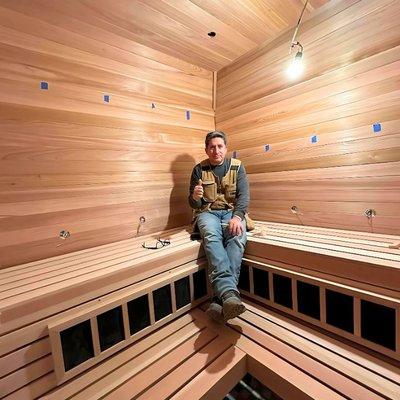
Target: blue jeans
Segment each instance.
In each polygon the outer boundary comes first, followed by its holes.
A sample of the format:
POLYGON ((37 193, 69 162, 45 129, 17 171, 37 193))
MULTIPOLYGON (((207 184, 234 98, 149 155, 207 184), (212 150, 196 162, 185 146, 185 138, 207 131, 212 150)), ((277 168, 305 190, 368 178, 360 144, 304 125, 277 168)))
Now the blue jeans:
POLYGON ((212 210, 208 212, 202 212, 197 218, 197 222, 203 242, 203 246, 207 257, 209 266, 208 271, 210 282, 215 296, 221 297, 222 294, 229 290, 233 290, 238 291, 237 286, 239 279, 241 263, 247 238, 246 237, 246 225, 245 220, 242 221, 243 233, 238 236, 233 236, 229 234, 228 227, 229 222, 232 217, 232 211, 226 210, 212 210))

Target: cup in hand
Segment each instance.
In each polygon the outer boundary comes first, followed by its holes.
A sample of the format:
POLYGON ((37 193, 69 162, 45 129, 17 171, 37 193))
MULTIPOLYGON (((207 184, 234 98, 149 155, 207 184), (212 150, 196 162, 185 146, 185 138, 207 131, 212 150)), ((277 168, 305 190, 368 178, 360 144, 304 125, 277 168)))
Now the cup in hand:
POLYGON ((211 180, 212 181, 204 181, 202 182, 203 190, 203 198, 205 202, 210 203, 214 202, 216 199, 217 194, 215 181, 211 180))

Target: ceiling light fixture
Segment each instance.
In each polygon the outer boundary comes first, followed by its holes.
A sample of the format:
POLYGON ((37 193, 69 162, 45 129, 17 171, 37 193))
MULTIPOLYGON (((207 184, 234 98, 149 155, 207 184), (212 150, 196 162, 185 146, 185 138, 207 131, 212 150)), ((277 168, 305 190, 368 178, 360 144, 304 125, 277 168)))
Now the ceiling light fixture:
POLYGON ((289 65, 287 69, 287 74, 290 79, 297 79, 302 73, 304 69, 303 56, 303 47, 300 42, 296 40, 296 37, 303 15, 306 7, 308 3, 308 0, 306 0, 301 13, 298 21, 291 41, 290 50, 289 54, 292 54, 293 49, 298 48, 294 58, 289 65))

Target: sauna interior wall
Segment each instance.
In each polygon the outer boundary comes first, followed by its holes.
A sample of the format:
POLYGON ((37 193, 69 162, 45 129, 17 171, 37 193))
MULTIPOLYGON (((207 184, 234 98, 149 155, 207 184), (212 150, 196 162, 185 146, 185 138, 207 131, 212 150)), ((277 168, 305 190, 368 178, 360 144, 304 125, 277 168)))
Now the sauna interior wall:
POLYGON ((186 203, 187 189, 191 168, 202 157, 204 132, 214 128, 212 104, 212 72, 149 48, 140 43, 140 35, 109 22, 100 15, 80 8, 85 6, 79 2, 44 2, 6 1, 0 3, 0 226, 0 266, 4 267, 135 236, 140 216, 146 216, 143 234, 183 225, 190 221, 190 212, 186 203), (64 240, 58 236, 63 229, 72 235, 64 240), (40 90, 41 81, 48 82, 48 90, 40 90), (109 103, 104 101, 104 95, 109 95, 109 103), (186 110, 192 113, 187 121, 186 110))
POLYGON ((289 46, 293 30, 289 30, 274 41, 250 53, 218 72, 217 91, 216 128, 228 132, 230 139, 230 150, 237 150, 249 173, 251 190, 251 215, 257 219, 287 223, 396 234, 400 233, 400 93, 400 1, 332 1, 315 12, 300 27, 298 39, 304 47, 305 69, 302 79, 290 82, 284 72, 289 59, 289 46), (377 215, 370 223, 363 213, 368 207, 376 210, 377 215), (380 122, 382 131, 375 134, 372 126, 380 122), (293 214, 290 209, 294 205, 298 207, 299 215, 293 214), (317 135, 317 143, 310 143, 313 135, 317 135), (271 150, 264 151, 268 143, 271 150))

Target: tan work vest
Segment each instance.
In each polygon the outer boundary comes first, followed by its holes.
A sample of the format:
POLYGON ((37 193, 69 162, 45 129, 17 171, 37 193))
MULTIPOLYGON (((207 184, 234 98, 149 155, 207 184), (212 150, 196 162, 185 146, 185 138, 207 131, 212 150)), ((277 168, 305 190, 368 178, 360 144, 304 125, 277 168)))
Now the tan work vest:
POLYGON ((202 181, 204 192, 203 198, 206 202, 196 213, 207 211, 211 209, 216 210, 229 209, 233 209, 236 197, 238 171, 242 161, 235 159, 231 159, 231 164, 225 176, 221 180, 213 173, 208 158, 200 163, 202 171, 202 181))

